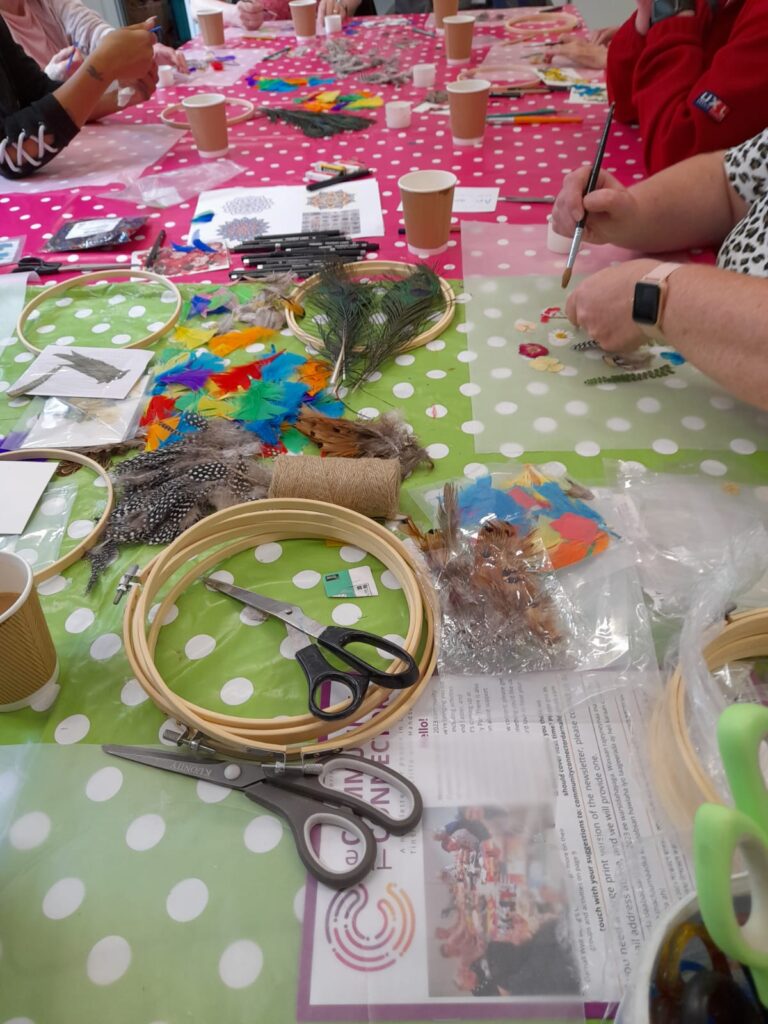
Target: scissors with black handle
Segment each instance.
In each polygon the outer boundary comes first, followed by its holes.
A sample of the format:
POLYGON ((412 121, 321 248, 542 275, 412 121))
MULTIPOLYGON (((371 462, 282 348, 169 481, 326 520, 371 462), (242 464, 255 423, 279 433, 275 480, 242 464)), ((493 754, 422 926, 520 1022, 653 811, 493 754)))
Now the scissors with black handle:
POLYGON ((308 683, 310 712, 320 719, 333 720, 347 717, 359 708, 364 699, 370 683, 393 689, 408 688, 419 679, 419 668, 413 657, 399 645, 383 637, 350 627, 327 626, 314 620, 305 614, 301 608, 288 602, 279 601, 224 582, 209 576, 204 581, 208 588, 221 592, 262 613, 279 619, 284 623, 289 637, 303 635, 310 638, 305 646, 299 649, 295 656, 303 671, 308 683), (360 644, 385 652, 405 665, 400 672, 389 673, 370 664, 348 649, 349 644, 360 644), (323 709, 317 700, 325 683, 341 686, 349 696, 339 711, 323 709), (349 672, 337 668, 325 658, 320 646, 355 671, 349 672))
POLYGON ((326 755, 314 761, 295 765, 276 763, 266 764, 190 756, 159 749, 128 746, 104 745, 103 752, 134 762, 239 791, 251 800, 281 816, 291 828, 299 856, 310 873, 319 881, 333 888, 345 888, 361 882, 373 868, 377 851, 376 839, 363 817, 393 835, 404 835, 420 822, 423 807, 420 793, 411 782, 395 771, 378 762, 351 755, 326 755), (329 784, 334 772, 355 772, 355 785, 359 792, 359 775, 366 775, 371 781, 385 784, 405 798, 409 808, 404 818, 395 818, 380 806, 329 784), (336 870, 321 857, 312 842, 312 830, 319 825, 332 826, 352 835, 359 841, 361 853, 355 866, 336 870))

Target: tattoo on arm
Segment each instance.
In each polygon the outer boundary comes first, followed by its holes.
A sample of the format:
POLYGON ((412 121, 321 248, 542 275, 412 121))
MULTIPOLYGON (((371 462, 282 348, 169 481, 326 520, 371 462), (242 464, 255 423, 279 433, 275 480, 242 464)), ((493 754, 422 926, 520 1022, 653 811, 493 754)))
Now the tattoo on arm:
POLYGON ((90 63, 85 63, 85 69, 90 76, 96 80, 100 82, 104 82, 104 77, 101 72, 90 63))

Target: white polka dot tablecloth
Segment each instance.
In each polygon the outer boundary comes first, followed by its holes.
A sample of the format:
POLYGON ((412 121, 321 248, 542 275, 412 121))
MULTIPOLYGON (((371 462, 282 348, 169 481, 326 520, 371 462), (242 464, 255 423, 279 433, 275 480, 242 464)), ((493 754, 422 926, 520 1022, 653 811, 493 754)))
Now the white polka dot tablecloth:
MULTIPOLYGON (((134 678, 122 641, 122 607, 111 604, 115 585, 129 563, 146 564, 157 549, 123 551, 92 593, 85 595, 88 566, 83 561, 38 588, 62 665, 59 680, 24 711, 3 717, 0 752, 0 1024, 177 1024, 189 1020, 241 1024, 294 1021, 304 874, 284 825, 235 793, 107 758, 99 743, 159 744, 169 724, 134 678)), ((624 456, 659 468, 683 463, 719 479, 736 470, 748 477, 758 499, 768 502, 767 465, 760 437, 748 430, 728 432, 726 445, 711 444, 713 424, 732 423, 733 399, 714 395, 708 408, 677 408, 675 388, 613 395, 581 389, 558 398, 551 373, 522 375, 514 323, 531 309, 522 286, 490 288, 510 270, 504 245, 487 268, 480 289, 463 287, 458 235, 435 265, 454 285, 459 298, 455 321, 438 339, 396 360, 357 393, 345 396, 350 411, 372 416, 397 408, 425 444, 436 468, 418 471, 404 484, 402 510, 415 511, 408 492, 457 477, 476 478, 500 461, 524 456, 554 474, 594 480, 602 457, 624 456), (480 377, 472 323, 480 330, 491 364, 487 380, 480 377), (636 423, 653 424, 649 442, 635 448, 636 423)), ((604 116, 603 107, 585 107, 583 125, 489 128, 483 149, 454 149, 443 118, 419 114, 405 131, 388 131, 379 110, 373 130, 316 141, 261 119, 232 128, 230 157, 243 169, 227 186, 300 183, 310 162, 319 158, 361 160, 377 171, 386 227, 380 255, 403 259, 396 179, 410 169, 444 167, 456 171, 462 185, 497 185, 505 196, 555 192, 564 171, 590 160, 604 116)), ((221 713, 262 718, 303 712, 308 694, 283 627, 198 586, 181 595, 162 621, 157 664, 179 693, 221 713)), ((216 576, 295 601, 316 617, 401 638, 407 630, 407 611, 393 574, 357 548, 275 541, 226 561, 216 576), (322 593, 322 573, 370 565, 380 597, 331 603, 322 593)), ((125 345, 166 319, 170 299, 161 290, 113 284, 42 307, 28 328, 41 344, 125 345)), ((195 198, 161 211, 118 202, 105 190, 75 186, 52 193, 0 195, 0 222, 5 235, 26 234, 26 253, 37 253, 62 219, 142 212, 151 223, 136 244, 146 248, 163 226, 173 242, 185 239, 195 198)), ((71 550, 103 509, 104 491, 90 470, 67 478, 74 491, 60 552, 71 550)), ((627 183, 640 175, 639 143, 634 129, 615 126, 604 165, 627 183)), ((437 57, 439 85, 449 78, 439 42, 405 31, 406 48, 391 48, 405 67, 437 57)), ((313 44, 305 55, 270 62, 256 69, 266 76, 329 73, 313 44)), ((31 357, 13 336, 0 337, 0 392, 16 380, 31 357)), ((501 203, 494 214, 471 216, 489 223, 542 224, 548 207, 501 203)), ((188 135, 182 133, 171 151, 148 170, 157 173, 202 166, 188 135)), ((0 399, 0 434, 22 430, 37 406, 27 399, 0 399)), ((119 115, 124 124, 153 123, 164 105, 187 93, 161 89, 152 103, 119 115)), ((242 81, 221 91, 267 104, 287 105, 292 99, 255 92, 242 81)), ((366 35, 360 29, 351 43, 387 52, 398 34, 366 35)), ((425 92, 372 86, 374 92, 419 103, 425 92)), ((223 272, 185 288, 185 296, 229 282, 223 272)), ((494 101, 496 109, 530 109, 537 99, 494 101)), ((304 348, 285 331, 278 343, 303 354, 304 348)), ((349 77, 339 87, 359 90, 361 82, 349 77)))

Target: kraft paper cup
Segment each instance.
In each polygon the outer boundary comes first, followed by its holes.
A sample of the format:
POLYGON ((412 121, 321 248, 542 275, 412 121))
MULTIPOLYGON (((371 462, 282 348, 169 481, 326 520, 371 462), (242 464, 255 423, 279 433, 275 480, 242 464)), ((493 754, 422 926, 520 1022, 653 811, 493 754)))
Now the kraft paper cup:
POLYGON ((317 7, 317 0, 290 0, 289 7, 296 37, 300 39, 308 39, 316 36, 317 7))
POLYGON ((448 65, 461 65, 469 63, 471 56, 474 25, 475 20, 473 16, 463 14, 443 18, 443 25, 445 32, 445 44, 447 61, 448 65))
POLYGON ((433 0, 433 8, 435 28, 439 35, 444 33, 443 23, 446 16, 455 16, 458 12, 458 0, 433 0))
POLYGON ((491 86, 487 80, 479 79, 453 81, 445 86, 448 93, 451 131, 454 145, 461 146, 481 144, 484 136, 489 95, 491 86))
POLYGON ((229 150, 225 95, 212 93, 198 93, 181 101, 186 113, 199 155, 204 158, 214 158, 226 155, 229 150))
POLYGON ((387 127, 393 129, 407 128, 411 124, 412 112, 410 103, 405 101, 390 101, 385 104, 385 119, 387 127))
POLYGON ((415 87, 426 88, 430 88, 435 85, 436 75, 436 66, 433 64, 419 64, 412 67, 413 84, 415 87))
POLYGON ((398 180, 403 208, 407 248, 414 255, 433 255, 443 252, 447 247, 450 235, 450 227, 454 193, 458 178, 448 171, 429 170, 409 172, 398 180))
POLYGON ((222 46, 225 42, 223 14, 222 11, 212 10, 210 11, 201 11, 196 15, 204 43, 209 46, 222 46))
POLYGON ((8 552, 0 552, 0 594, 13 596, 12 603, 0 615, 0 712, 12 711, 35 703, 36 698, 41 698, 44 690, 55 687, 59 668, 55 648, 34 587, 32 569, 21 556, 8 552))

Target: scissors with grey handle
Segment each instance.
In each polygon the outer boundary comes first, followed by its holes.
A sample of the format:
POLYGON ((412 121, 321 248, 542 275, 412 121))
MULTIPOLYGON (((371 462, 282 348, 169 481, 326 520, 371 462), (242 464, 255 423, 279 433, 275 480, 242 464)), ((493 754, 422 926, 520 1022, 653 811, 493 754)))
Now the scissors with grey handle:
POLYGON ((331 754, 303 764, 261 763, 197 757, 159 749, 128 746, 104 745, 104 753, 241 792, 249 799, 281 816, 291 828, 298 854, 311 875, 328 886, 339 889, 358 884, 374 867, 378 843, 363 817, 393 835, 404 835, 417 825, 423 815, 421 794, 410 781, 384 764, 353 755, 331 754), (355 865, 336 871, 320 854, 313 844, 311 831, 321 824, 337 828, 358 839, 360 855, 355 865), (334 772, 352 773, 355 789, 360 793, 360 776, 366 776, 375 790, 376 804, 330 784, 334 772), (408 811, 404 817, 396 818, 382 807, 381 800, 387 786, 392 792, 391 800, 398 794, 406 800, 408 811))

